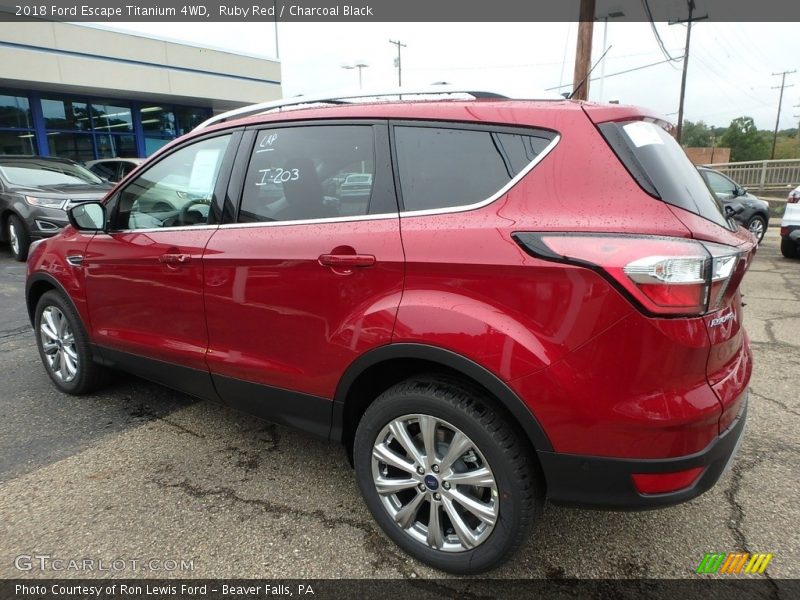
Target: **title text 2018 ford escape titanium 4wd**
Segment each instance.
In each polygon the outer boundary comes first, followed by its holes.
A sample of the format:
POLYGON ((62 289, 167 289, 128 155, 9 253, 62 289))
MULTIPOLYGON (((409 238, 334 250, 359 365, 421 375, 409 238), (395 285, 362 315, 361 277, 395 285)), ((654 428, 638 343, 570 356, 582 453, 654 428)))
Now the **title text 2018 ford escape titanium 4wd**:
POLYGON ((30 250, 26 298, 44 366, 59 390, 85 394, 115 367, 345 444, 367 506, 387 535, 411 555, 440 569, 464 574, 495 567, 525 540, 542 500, 597 507, 650 508, 686 501, 712 487, 732 457, 744 429, 751 358, 738 287, 757 247, 752 236, 726 219, 708 187, 655 115, 641 109, 566 101, 520 101, 485 94, 409 96, 397 101, 338 99, 274 111, 269 103, 218 118, 159 152, 100 203, 87 203, 70 210, 72 226, 30 250), (369 186, 358 194, 342 193, 343 184, 356 179, 369 186))

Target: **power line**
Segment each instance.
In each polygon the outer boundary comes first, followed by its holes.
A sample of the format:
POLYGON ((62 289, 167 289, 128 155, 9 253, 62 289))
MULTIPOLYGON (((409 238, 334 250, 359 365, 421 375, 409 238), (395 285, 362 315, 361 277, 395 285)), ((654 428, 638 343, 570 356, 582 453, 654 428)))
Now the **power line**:
POLYGON ((662 53, 668 62, 672 63, 679 62, 684 58, 682 57, 673 57, 667 49, 661 37, 655 24, 654 19, 648 0, 642 0, 642 4, 655 38, 662 53))
MULTIPOLYGON (((633 68, 605 75, 606 78, 624 74, 640 70, 659 65, 664 64, 670 61, 662 60, 657 62, 648 64, 633 68)), ((573 84, 565 84, 546 88, 545 87, 545 91, 551 91, 567 87, 572 87, 573 84)), ((600 77, 590 78, 590 81, 596 81, 600 77)))

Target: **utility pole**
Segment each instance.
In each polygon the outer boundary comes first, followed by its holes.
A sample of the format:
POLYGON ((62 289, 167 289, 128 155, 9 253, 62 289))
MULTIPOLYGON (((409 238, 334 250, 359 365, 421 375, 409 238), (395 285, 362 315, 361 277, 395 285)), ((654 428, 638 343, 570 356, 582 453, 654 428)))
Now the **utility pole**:
MULTIPOLYGON (((696 7, 694 0, 687 0, 688 9, 689 9, 687 22, 687 31, 683 61, 680 95, 676 136, 677 142, 681 144, 682 138, 683 121, 685 98, 685 94, 688 65, 690 53, 690 46, 692 23, 699 20, 708 19, 708 14, 701 17, 693 17, 693 13, 696 7)), ((670 24, 685 22, 679 20, 670 24)))
MULTIPOLYGON (((793 114, 794 118, 799 119, 798 124, 798 126, 797 137, 800 142, 800 114, 793 114)), ((794 108, 800 108, 800 104, 796 104, 798 105, 793 105, 794 108)))
POLYGON ((780 89, 778 108, 772 146, 771 157, 774 161, 775 150, 780 119, 781 113, 783 92, 785 87, 792 87, 792 85, 786 86, 785 83, 786 74, 791 74, 796 72, 796 69, 791 71, 785 71, 777 73, 772 73, 773 76, 781 76, 781 86, 773 86, 772 89, 780 89))
POLYGON ((579 23, 573 81, 573 91, 570 97, 580 100, 587 100, 589 87, 589 71, 591 67, 591 60, 592 42, 595 13, 595 0, 580 0, 580 6, 579 23))
POLYGON ((391 40, 391 38, 388 42, 396 46, 397 50, 396 66, 398 70, 398 87, 402 87, 402 71, 401 52, 401 48, 405 48, 406 44, 402 43, 398 40, 391 40))

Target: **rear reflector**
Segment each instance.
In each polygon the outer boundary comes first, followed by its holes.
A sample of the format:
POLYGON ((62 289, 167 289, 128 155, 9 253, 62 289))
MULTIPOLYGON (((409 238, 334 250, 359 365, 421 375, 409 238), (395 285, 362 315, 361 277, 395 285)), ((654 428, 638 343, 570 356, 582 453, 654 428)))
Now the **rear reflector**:
POLYGON ((603 234, 539 233, 515 233, 514 238, 530 254, 538 258, 590 268, 602 274, 630 297, 647 312, 655 315, 684 316, 697 316, 716 311, 721 307, 740 259, 745 258, 746 252, 739 248, 687 239, 654 236, 603 234))
POLYGON ((635 489, 642 494, 657 494, 673 492, 688 488, 694 484, 704 470, 704 467, 697 467, 677 472, 665 473, 631 474, 635 489))

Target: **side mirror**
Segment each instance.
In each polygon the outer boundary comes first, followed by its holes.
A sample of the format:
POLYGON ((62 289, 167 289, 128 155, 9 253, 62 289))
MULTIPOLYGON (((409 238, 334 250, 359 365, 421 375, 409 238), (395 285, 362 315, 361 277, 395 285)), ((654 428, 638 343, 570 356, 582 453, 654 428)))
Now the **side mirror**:
POLYGON ((106 210, 104 204, 97 202, 88 202, 71 207, 67 213, 70 224, 79 231, 104 231, 106 222, 106 210))
POLYGON ((741 186, 737 186, 735 190, 735 196, 742 196, 746 194, 747 190, 741 186))
POLYGON ((738 202, 734 204, 725 205, 725 210, 727 218, 731 218, 736 215, 744 211, 745 206, 738 202))

